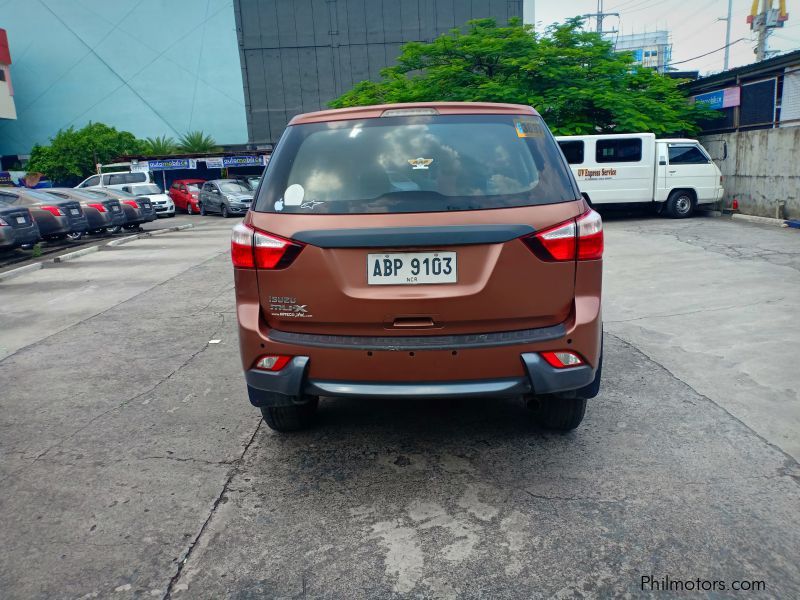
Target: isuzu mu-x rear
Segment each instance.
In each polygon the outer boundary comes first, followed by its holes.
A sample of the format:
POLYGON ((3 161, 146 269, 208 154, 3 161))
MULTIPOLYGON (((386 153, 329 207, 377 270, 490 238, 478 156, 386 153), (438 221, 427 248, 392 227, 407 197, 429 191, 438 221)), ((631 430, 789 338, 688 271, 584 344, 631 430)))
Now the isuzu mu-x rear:
POLYGON ((584 201, 556 142, 537 111, 527 106, 481 103, 426 103, 376 106, 323 111, 294 117, 275 149, 251 210, 233 232, 232 241, 241 355, 251 404, 259 407, 269 427, 282 431, 300 429, 311 423, 320 397, 398 398, 525 397, 540 427, 569 431, 582 421, 587 400, 598 393, 602 359, 601 285, 603 241, 601 218, 584 201))

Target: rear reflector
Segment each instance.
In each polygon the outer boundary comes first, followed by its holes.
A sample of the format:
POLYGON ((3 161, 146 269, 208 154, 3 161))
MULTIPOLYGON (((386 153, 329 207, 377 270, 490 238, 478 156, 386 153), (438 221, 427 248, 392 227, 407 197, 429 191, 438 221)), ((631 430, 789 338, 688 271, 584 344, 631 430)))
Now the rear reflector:
POLYGON ((273 372, 282 370, 291 359, 291 356, 279 355, 267 355, 261 357, 256 361, 255 368, 258 369, 268 371, 273 371, 273 372))
POLYGON ((553 367, 561 369, 578 366, 585 364, 584 360, 576 353, 571 351, 549 351, 540 353, 547 363, 553 367))
POLYGON ((257 230, 241 222, 233 228, 231 242, 231 254, 234 267, 241 268, 255 268, 269 270, 276 270, 288 267, 303 249, 302 245, 283 238, 257 230))
POLYGON ((40 208, 49 212, 53 215, 56 216, 64 216, 64 214, 59 207, 50 205, 44 205, 40 207, 40 208))
POLYGON ((106 212, 106 209, 104 205, 100 203, 88 203, 87 206, 94 208, 100 212, 102 213, 106 212))
POLYGON ((602 220, 599 214, 591 209, 577 218, 572 219, 531 235, 523 237, 522 240, 531 251, 541 259, 550 262, 555 262, 579 260, 594 260, 602 258, 603 250, 603 241, 602 220))

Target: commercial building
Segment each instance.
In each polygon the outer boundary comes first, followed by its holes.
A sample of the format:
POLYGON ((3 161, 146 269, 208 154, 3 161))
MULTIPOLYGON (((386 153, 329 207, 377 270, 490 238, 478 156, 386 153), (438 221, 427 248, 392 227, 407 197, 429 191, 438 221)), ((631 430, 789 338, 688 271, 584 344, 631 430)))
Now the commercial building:
POLYGON ((167 136, 176 137, 190 130, 203 130, 221 144, 246 142, 246 121, 234 17, 230 0, 113 0, 83 0, 79 2, 10 0, 2 3, 3 24, 14 52, 13 89, 18 120, 0 120, 0 155, 27 155, 35 144, 45 144, 60 129, 85 126, 89 121, 102 122, 142 137, 167 136))
POLYGON ((632 52, 636 62, 644 67, 653 68, 662 73, 666 72, 671 61, 672 45, 669 40, 669 31, 659 31, 618 36, 615 43, 615 50, 632 52))
POLYGON ((248 137, 253 145, 271 145, 277 141, 291 117, 296 114, 325 108, 327 103, 350 89, 359 81, 379 79, 381 69, 394 63, 402 44, 412 41, 428 42, 471 19, 491 17, 505 25, 512 16, 522 18, 523 2, 518 0, 234 0, 246 108, 248 137))
POLYGON ((700 139, 722 171, 725 190, 724 203, 729 207, 735 198, 742 212, 762 216, 800 218, 800 162, 797 158, 797 150, 800 146, 800 51, 795 51, 690 82, 683 87, 696 102, 702 102, 719 113, 720 117, 704 123, 700 139))
POLYGON ((10 66, 12 62, 6 31, 0 28, 0 119, 16 119, 16 110, 14 102, 14 96, 11 78, 10 66))

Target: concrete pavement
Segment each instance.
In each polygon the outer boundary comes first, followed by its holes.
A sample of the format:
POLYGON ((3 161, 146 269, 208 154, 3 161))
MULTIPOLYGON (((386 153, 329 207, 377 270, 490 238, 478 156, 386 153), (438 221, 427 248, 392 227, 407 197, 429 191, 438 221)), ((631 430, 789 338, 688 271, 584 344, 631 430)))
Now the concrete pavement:
POLYGON ((708 303, 739 288, 740 273, 748 288, 731 302, 779 304, 798 281, 790 251, 798 238, 774 237, 785 232, 710 219, 608 221, 605 312, 608 320, 603 388, 579 430, 563 437, 535 430, 518 401, 324 401, 316 429, 296 435, 277 435, 267 429, 247 401, 239 363, 226 231, 233 223, 134 242, 121 248, 138 248, 121 263, 106 263, 103 251, 0 285, 4 305, 10 283, 28 286, 28 314, 16 292, 10 305, 24 318, 0 363, 0 527, 5 545, 0 555, 0 590, 10 597, 39 598, 399 597, 454 598, 604 597, 641 594, 641 577, 765 582, 766 590, 747 597, 797 597, 800 593, 800 469, 771 409, 772 398, 782 399, 790 420, 797 382, 770 383, 768 361, 749 360, 747 373, 759 384, 750 414, 736 415, 732 396, 720 393, 744 362, 732 362, 736 354, 719 354, 741 329, 795 344, 796 338, 750 312, 708 303), (54 305, 67 325, 54 332, 34 319, 54 305), (92 293, 71 295, 70 276, 97 285, 92 293), (705 383, 685 355, 691 350, 705 357, 705 383), (682 320, 670 297, 703 319, 682 320), (759 256, 742 256, 748 240, 760 246, 759 256), (776 294, 749 289, 774 283, 776 294), (712 281, 717 293, 704 292, 705 279, 712 281), (703 320, 724 313, 726 321, 703 320), (122 291, 109 273, 126 284, 122 291))

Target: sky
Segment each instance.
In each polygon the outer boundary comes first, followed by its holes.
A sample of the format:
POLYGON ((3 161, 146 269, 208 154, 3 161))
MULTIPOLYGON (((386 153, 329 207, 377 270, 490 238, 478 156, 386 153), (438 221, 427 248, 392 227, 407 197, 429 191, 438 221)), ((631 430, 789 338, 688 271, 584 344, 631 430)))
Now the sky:
MULTIPOLYGON (((603 24, 604 30, 616 29, 622 34, 642 33, 663 29, 670 31, 673 47, 672 62, 679 70, 699 70, 703 75, 723 70, 724 50, 696 58, 725 46, 726 22, 718 19, 727 15, 728 0, 604 0, 604 12, 619 12, 619 17, 606 17, 603 24)), ((732 0, 731 42, 746 37, 730 46, 730 68, 749 64, 755 61, 755 36, 746 20, 752 4, 751 0, 732 0)), ((597 0, 535 0, 535 17, 538 30, 552 23, 577 15, 596 12, 597 0)), ((768 41, 768 49, 783 52, 800 49, 800 0, 787 0, 788 19, 783 28, 774 30, 768 41)), ((777 8, 778 0, 772 2, 777 8)), ((594 28, 593 19, 589 26, 594 28)))

